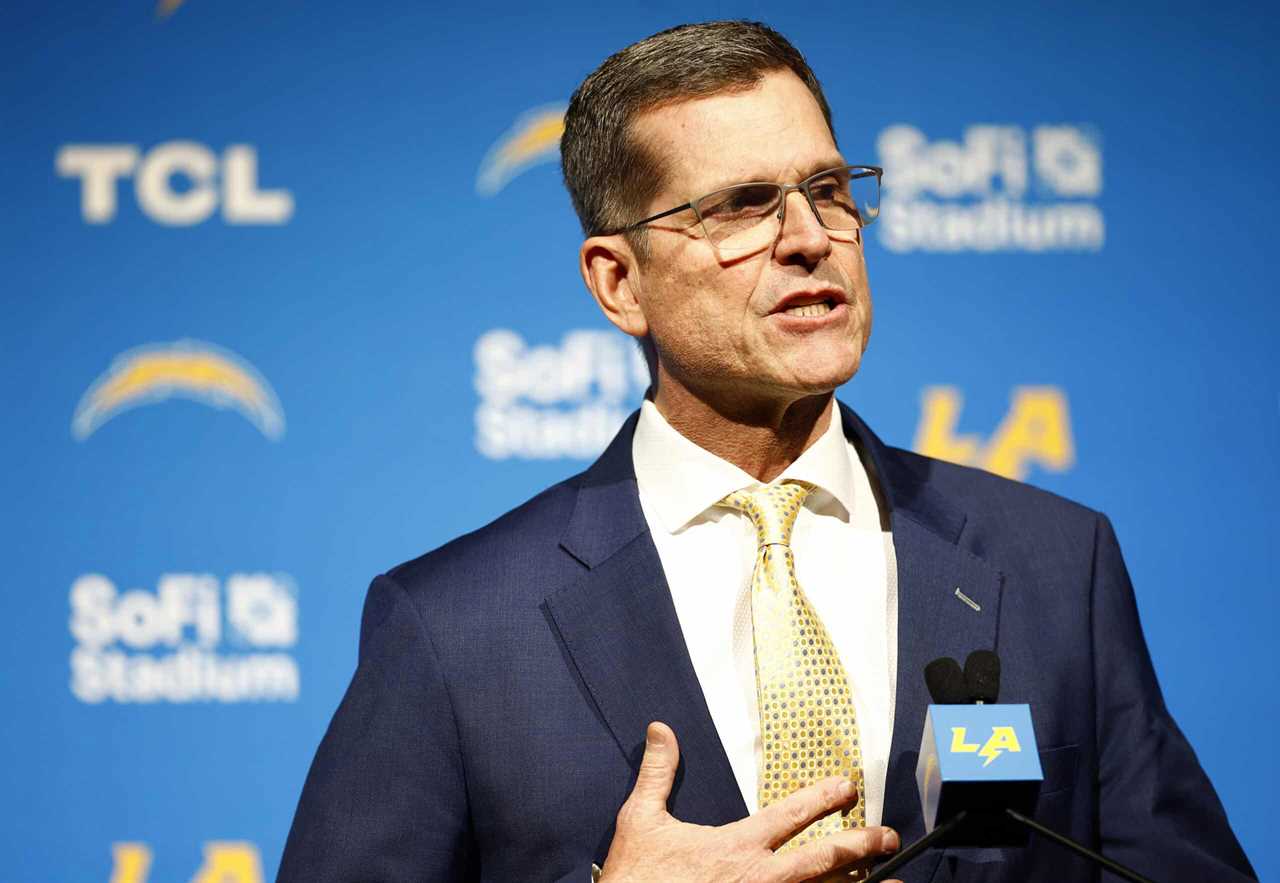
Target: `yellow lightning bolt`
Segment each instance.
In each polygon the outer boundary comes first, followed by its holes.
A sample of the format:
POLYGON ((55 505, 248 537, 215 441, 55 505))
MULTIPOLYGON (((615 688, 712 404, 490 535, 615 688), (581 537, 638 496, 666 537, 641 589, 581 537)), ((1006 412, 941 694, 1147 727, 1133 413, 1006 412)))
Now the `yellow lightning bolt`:
POLYGON ((530 166, 557 158, 557 146, 564 131, 564 105, 556 104, 532 110, 522 115, 488 152, 481 164, 476 183, 477 191, 483 195, 492 196, 502 189, 511 178, 530 166))
POLYGON ((979 752, 979 756, 985 758, 984 767, 987 766, 1005 751, 1018 752, 1022 750, 1014 726, 993 726, 991 738, 984 744, 979 752))
POLYGON ((513 137, 500 150, 500 162, 509 165, 513 165, 557 146, 564 129, 563 113, 551 112, 534 119, 528 126, 513 137))
POLYGON ((86 438, 99 426, 128 407, 183 396, 220 408, 234 406, 268 437, 274 439, 283 434, 284 422, 279 403, 270 387, 251 367, 230 353, 194 341, 181 341, 172 344, 139 348, 119 357, 83 396, 73 418, 73 435, 80 440, 86 438))
POLYGON ((207 394, 221 393, 242 402, 252 409, 263 408, 265 396, 258 383, 239 367, 217 354, 197 352, 156 352, 138 356, 96 391, 94 406, 100 410, 110 410, 159 386, 176 385, 207 394))

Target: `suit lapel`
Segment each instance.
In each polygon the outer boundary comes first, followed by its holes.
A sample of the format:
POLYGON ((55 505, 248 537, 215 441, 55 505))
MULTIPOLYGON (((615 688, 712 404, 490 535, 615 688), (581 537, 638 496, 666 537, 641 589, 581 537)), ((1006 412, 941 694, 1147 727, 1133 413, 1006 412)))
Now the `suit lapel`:
MULTIPOLYGON (((662 568, 639 503, 630 448, 637 416, 633 414, 605 453, 578 481, 578 500, 560 545, 585 567, 581 575, 546 598, 545 609, 585 687, 631 766, 638 767, 647 724, 655 719, 668 723, 677 734, 683 759, 670 805, 677 818, 703 824, 722 824, 746 816, 746 808, 693 669, 662 568)), ((934 658, 951 655, 962 662, 972 649, 995 649, 1002 575, 961 543, 967 515, 929 484, 928 462, 908 459, 884 445, 851 410, 841 405, 845 434, 858 444, 890 511, 897 569, 898 609, 895 717, 885 796, 884 823, 897 829, 907 843, 924 834, 914 771, 928 702, 922 670, 934 658), (957 588, 972 604, 957 597, 957 588)), ((928 879, 937 864, 926 859, 906 868, 906 880, 928 879)))
POLYGON ((1002 577, 988 565, 902 514, 893 518, 893 538, 897 561, 898 585, 898 652, 894 728, 886 793, 886 823, 905 832, 907 826, 921 827, 921 813, 915 778, 915 768, 926 709, 931 700, 923 676, 925 666, 936 657, 950 656, 961 662, 975 649, 994 649, 1002 577), (955 595, 957 588, 980 609, 975 610, 955 595))
MULTIPOLYGON (((930 660, 948 655, 962 662, 973 649, 995 649, 1003 574, 967 550, 961 541, 967 516, 929 484, 928 462, 905 458, 883 445, 852 411, 842 406, 846 435, 856 440, 875 474, 889 510, 897 568, 898 609, 895 717, 885 796, 884 823, 898 830, 906 844, 924 835, 915 771, 926 708, 930 701, 922 672, 930 660)), ((905 880, 928 880, 942 852, 936 850, 934 862, 923 857, 904 869, 905 880)))
POLYGON ((672 726, 680 745, 681 765, 669 806, 674 815, 684 821, 716 826, 744 817, 748 813, 695 674, 659 558, 640 507, 630 449, 636 418, 634 414, 599 461, 582 477, 575 509, 560 545, 586 568, 579 578, 547 597, 544 605, 566 651, 608 728, 634 769, 639 767, 647 724, 658 719, 672 726))

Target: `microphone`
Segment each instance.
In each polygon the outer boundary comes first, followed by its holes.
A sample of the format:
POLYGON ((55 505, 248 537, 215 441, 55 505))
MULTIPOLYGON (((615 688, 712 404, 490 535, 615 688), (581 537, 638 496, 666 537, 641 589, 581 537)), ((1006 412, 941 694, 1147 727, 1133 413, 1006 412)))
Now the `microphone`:
POLYGON ((1028 704, 998 704, 1001 670, 999 657, 990 650, 976 650, 967 657, 963 670, 955 659, 937 658, 925 668, 925 680, 934 703, 928 707, 916 771, 926 835, 882 864, 864 882, 879 883, 932 845, 994 847, 1025 846, 1030 832, 1046 837, 1132 883, 1154 882, 1030 818, 1038 798, 1043 776, 1028 704))
POLYGON ((969 701, 969 690, 966 684, 965 675, 957 661, 946 656, 932 661, 925 667, 925 678, 928 689, 935 704, 961 704, 969 701))
POLYGON ((972 819, 958 819, 948 841, 952 846, 1022 846, 1027 842, 1027 829, 1011 821, 1002 811, 1008 807, 1027 814, 1033 811, 1043 777, 1028 705, 997 705, 1000 682, 1000 661, 995 652, 977 649, 967 657, 962 675, 957 661, 947 658, 934 660, 925 671, 928 684, 931 669, 936 680, 950 687, 958 674, 963 698, 944 704, 930 686, 936 704, 928 708, 917 768, 917 779, 927 833, 963 815, 972 819))
POLYGON ((993 703, 998 699, 1000 674, 999 657, 992 651, 976 650, 967 657, 963 671, 957 661, 948 657, 942 657, 934 660, 927 665, 924 673, 927 686, 935 704, 993 703))
POLYGON ((977 704, 995 703, 998 699, 1000 679, 1000 658, 991 650, 975 650, 967 657, 963 672, 963 678, 971 700, 977 704))

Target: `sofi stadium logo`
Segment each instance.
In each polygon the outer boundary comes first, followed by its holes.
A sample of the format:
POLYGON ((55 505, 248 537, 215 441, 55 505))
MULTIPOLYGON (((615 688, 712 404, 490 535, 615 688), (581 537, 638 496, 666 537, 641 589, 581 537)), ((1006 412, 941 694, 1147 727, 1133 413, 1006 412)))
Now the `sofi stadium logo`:
POLYGON ((592 458, 601 452, 639 401, 649 382, 643 357, 634 343, 617 332, 581 329, 567 332, 558 344, 530 346, 516 331, 496 328, 480 336, 474 348, 475 387, 480 399, 476 412, 476 449, 485 457, 497 460, 510 459, 592 458))
POLYGON ((54 161, 58 176, 80 180, 80 214, 87 224, 110 224, 118 214, 119 181, 132 178, 135 200, 143 215, 156 223, 169 226, 190 226, 206 221, 220 210, 223 221, 235 225, 279 225, 288 223, 294 212, 293 195, 286 189, 263 189, 258 182, 258 153, 252 145, 232 144, 220 153, 200 143, 179 140, 162 143, 144 152, 137 144, 68 144, 60 148, 54 161))
POLYGON ((297 662, 289 651, 298 641, 297 591, 291 579, 283 574, 235 573, 224 581, 204 573, 168 573, 160 576, 155 589, 131 588, 121 591, 110 578, 97 573, 80 576, 71 586, 69 630, 75 646, 70 655, 71 693, 84 703, 165 703, 275 701, 291 702, 298 699, 300 684, 297 662))
POLYGON ((1071 125, 1040 125, 1028 129, 1014 125, 972 125, 957 140, 931 139, 913 125, 894 125, 881 132, 876 143, 881 163, 885 168, 882 218, 877 227, 882 245, 895 252, 1099 251, 1105 240, 1105 220, 1097 201, 1103 190, 1101 141, 1092 129, 1071 125))

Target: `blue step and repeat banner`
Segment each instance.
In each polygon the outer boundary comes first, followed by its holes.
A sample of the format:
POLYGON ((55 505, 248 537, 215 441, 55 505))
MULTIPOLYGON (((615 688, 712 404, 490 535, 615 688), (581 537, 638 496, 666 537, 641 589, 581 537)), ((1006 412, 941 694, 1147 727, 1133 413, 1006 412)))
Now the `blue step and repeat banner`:
POLYGON ((575 271, 579 232, 556 167, 562 108, 575 85, 610 51, 681 20, 761 17, 796 41, 825 83, 847 159, 886 166, 886 207, 866 246, 878 317, 863 370, 841 393, 888 441, 1036 484, 1108 512, 1120 533, 1166 698, 1202 758, 1262 879, 1280 879, 1280 852, 1267 832, 1276 762, 1277 497, 1280 493, 1280 315, 1276 282, 1278 22, 1274 4, 767 4, 763 3, 521 4, 159 2, 8 4, 0 37, 3 348, 2 498, 0 880, 249 883, 273 878, 310 757, 354 667, 361 598, 371 576, 479 525, 589 462, 640 398, 646 382, 635 348, 598 315, 575 271))

